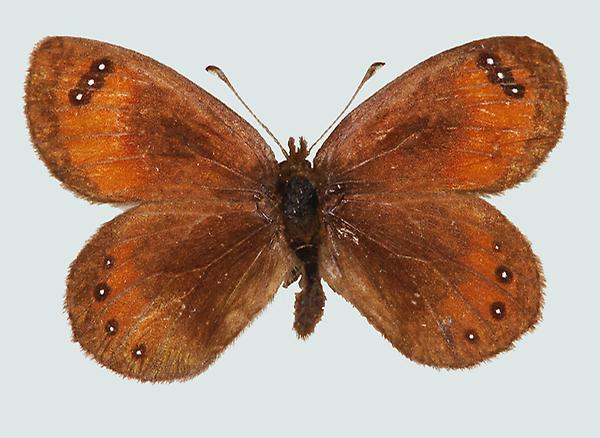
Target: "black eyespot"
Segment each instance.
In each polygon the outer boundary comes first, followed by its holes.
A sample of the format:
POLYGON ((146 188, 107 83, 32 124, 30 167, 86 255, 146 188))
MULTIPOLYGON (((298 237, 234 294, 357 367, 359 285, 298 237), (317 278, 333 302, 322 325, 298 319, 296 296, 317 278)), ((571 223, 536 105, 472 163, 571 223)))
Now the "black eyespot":
POLYGON ((489 76, 490 80, 494 83, 499 84, 514 84, 514 80, 511 69, 507 68, 499 68, 491 72, 489 76))
POLYGON ((116 334, 118 330, 119 325, 117 321, 113 319, 110 319, 105 325, 105 332, 110 336, 112 336, 116 334))
POLYGON ((94 296, 97 301, 102 301, 106 299, 109 294, 111 290, 107 283, 103 282, 97 285, 94 290, 94 296))
POLYGON ((106 256, 104 259, 103 264, 103 266, 107 269, 114 267, 114 258, 110 256, 106 256))
POLYGON ((142 358, 145 356, 146 352, 146 348, 144 344, 139 344, 132 350, 132 354, 133 358, 137 360, 142 358))
POLYGON ((94 91, 102 88, 104 84, 104 75, 97 73, 92 73, 82 77, 79 85, 81 88, 85 87, 90 90, 94 91))
POLYGON ((465 338, 468 342, 472 343, 476 343, 479 339, 479 337, 476 332, 472 329, 470 329, 465 332, 465 338))
POLYGON ((506 314, 506 308, 504 303, 500 302, 495 302, 491 304, 490 308, 491 314, 494 319, 500 320, 505 318, 506 314))
POLYGON ((508 268, 505 266, 501 265, 497 267, 496 272, 496 276, 499 281, 503 283, 508 283, 512 281, 513 275, 512 271, 508 268))
POLYGON ((525 88, 523 85, 517 84, 508 84, 503 86, 504 93, 508 95, 508 96, 516 98, 520 98, 524 97, 525 92, 525 88))
POLYGON ((477 66, 487 71, 494 69, 498 66, 500 62, 498 58, 493 54, 489 52, 484 52, 480 54, 478 59, 477 66))
POLYGON ((91 72, 95 72, 103 74, 111 73, 113 70, 113 64, 111 60, 107 58, 102 58, 95 61, 94 62, 91 67, 91 72))
POLYGON ((91 93, 87 90, 76 88, 69 91, 69 100, 73 105, 78 106, 83 105, 89 103, 91 97, 91 93))

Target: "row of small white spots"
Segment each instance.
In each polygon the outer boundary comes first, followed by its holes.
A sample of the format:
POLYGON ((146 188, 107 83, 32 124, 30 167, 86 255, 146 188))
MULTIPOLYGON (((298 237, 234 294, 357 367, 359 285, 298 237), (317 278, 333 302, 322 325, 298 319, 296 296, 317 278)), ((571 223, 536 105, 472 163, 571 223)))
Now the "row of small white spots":
MULTIPOLYGON (((416 292, 413 293, 415 294, 413 294, 415 298, 419 298, 421 296, 420 293, 416 292)), ((411 300, 411 302, 413 305, 417 305, 417 301, 415 300, 411 300)))
MULTIPOLYGON (((503 71, 495 71, 501 67, 492 56, 488 56, 486 55, 484 59, 479 61, 479 66, 483 68, 488 74, 496 77, 500 82, 506 94, 510 95, 512 97, 522 97, 524 93, 524 87, 519 85, 511 86, 513 80, 510 69, 503 71)), ((494 82, 493 78, 489 78, 494 82)))

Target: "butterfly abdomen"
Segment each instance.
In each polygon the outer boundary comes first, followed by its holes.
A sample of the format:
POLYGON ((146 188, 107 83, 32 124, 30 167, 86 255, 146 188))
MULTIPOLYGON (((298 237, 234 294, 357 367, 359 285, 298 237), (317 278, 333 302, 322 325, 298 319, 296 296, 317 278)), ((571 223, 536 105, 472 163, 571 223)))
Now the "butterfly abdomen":
POLYGON ((295 305, 295 315, 294 328, 297 334, 301 338, 305 338, 312 334, 316 325, 322 317, 326 298, 321 285, 321 279, 318 268, 318 245, 309 245, 299 249, 296 253, 302 262, 304 271, 300 284, 302 288, 300 292, 296 294, 295 305))

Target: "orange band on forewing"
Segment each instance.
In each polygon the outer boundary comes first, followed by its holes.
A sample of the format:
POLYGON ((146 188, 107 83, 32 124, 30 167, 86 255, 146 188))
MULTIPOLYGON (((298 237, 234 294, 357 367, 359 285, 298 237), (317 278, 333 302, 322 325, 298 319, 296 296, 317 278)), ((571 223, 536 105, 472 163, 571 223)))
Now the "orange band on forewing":
POLYGON ((462 152, 460 147, 453 151, 448 165, 444 167, 444 176, 461 184, 467 184, 470 180, 485 185, 493 185, 505 177, 510 168, 507 164, 514 161, 524 150, 526 142, 532 137, 535 127, 535 108, 534 104, 536 92, 532 82, 528 80, 526 71, 514 69, 512 73, 516 82, 524 85, 526 89, 524 98, 515 98, 508 96, 498 84, 490 83, 482 70, 474 70, 472 66, 465 64, 455 77, 453 87, 461 92, 455 96, 464 110, 464 123, 450 134, 450 142, 463 146, 466 151, 462 152))
POLYGON ((274 185, 276 163, 268 147, 253 128, 213 97, 167 67, 137 53, 101 42, 74 38, 54 37, 43 40, 33 53, 26 88, 26 111, 34 143, 53 174, 70 188, 82 195, 98 201, 119 202, 186 198, 209 199, 222 199, 221 193, 232 190, 241 193, 250 193, 262 185, 274 185))
MULTIPOLYGON (((148 183, 154 176, 153 172, 138 160, 128 158, 140 155, 131 139, 131 132, 123 110, 133 105, 136 92, 135 84, 121 76, 122 70, 115 66, 116 71, 108 74, 102 88, 93 92, 89 103, 61 113, 59 135, 66 147, 71 163, 76 167, 103 193, 107 193, 126 190, 148 183)), ((67 91, 59 94, 61 104, 70 105, 67 91)))
POLYGON ((560 63, 549 49, 527 37, 490 38, 470 43, 432 57, 390 83, 343 119, 325 142, 315 158, 315 166, 330 175, 331 186, 348 186, 353 193, 382 193, 416 191, 451 191, 498 192, 528 178, 556 143, 560 135, 565 107, 565 82, 560 63))

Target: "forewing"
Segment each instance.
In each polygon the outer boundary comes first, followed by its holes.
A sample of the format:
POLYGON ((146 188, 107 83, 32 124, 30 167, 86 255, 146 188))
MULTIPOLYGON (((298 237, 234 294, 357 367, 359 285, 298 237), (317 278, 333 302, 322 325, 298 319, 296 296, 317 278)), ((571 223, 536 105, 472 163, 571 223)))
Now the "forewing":
POLYGON ((254 210, 242 210, 239 205, 226 209, 221 205, 187 203, 150 203, 130 210, 104 225, 82 251, 72 265, 68 281, 66 302, 75 340, 99 363, 125 376, 145 381, 165 381, 190 378, 204 370, 234 339, 271 300, 289 267, 289 255, 275 227, 254 210))
POLYGON ((349 114, 327 139, 315 158, 316 167, 328 176, 328 188, 348 193, 368 193, 457 191, 498 192, 528 178, 556 144, 561 134, 566 105, 566 83, 561 64, 550 49, 527 37, 497 37, 473 42, 439 54, 418 65, 386 86, 349 114))
POLYGON ((67 37, 49 37, 40 42, 34 50, 26 83, 26 113, 33 142, 50 171, 70 189, 94 201, 117 202, 198 198, 247 197, 262 185, 274 185, 276 162, 271 151, 254 128, 215 98, 176 72, 150 58, 126 49, 98 41, 67 37))
POLYGON ((412 360, 437 367, 460 368, 474 365, 511 347, 514 341, 534 326, 540 317, 543 281, 541 268, 526 239, 502 214, 484 200, 466 195, 432 195, 413 197, 399 197, 393 202, 374 196, 346 198, 325 217, 327 233, 321 252, 321 270, 323 277, 333 289, 351 303, 400 351, 412 360))

